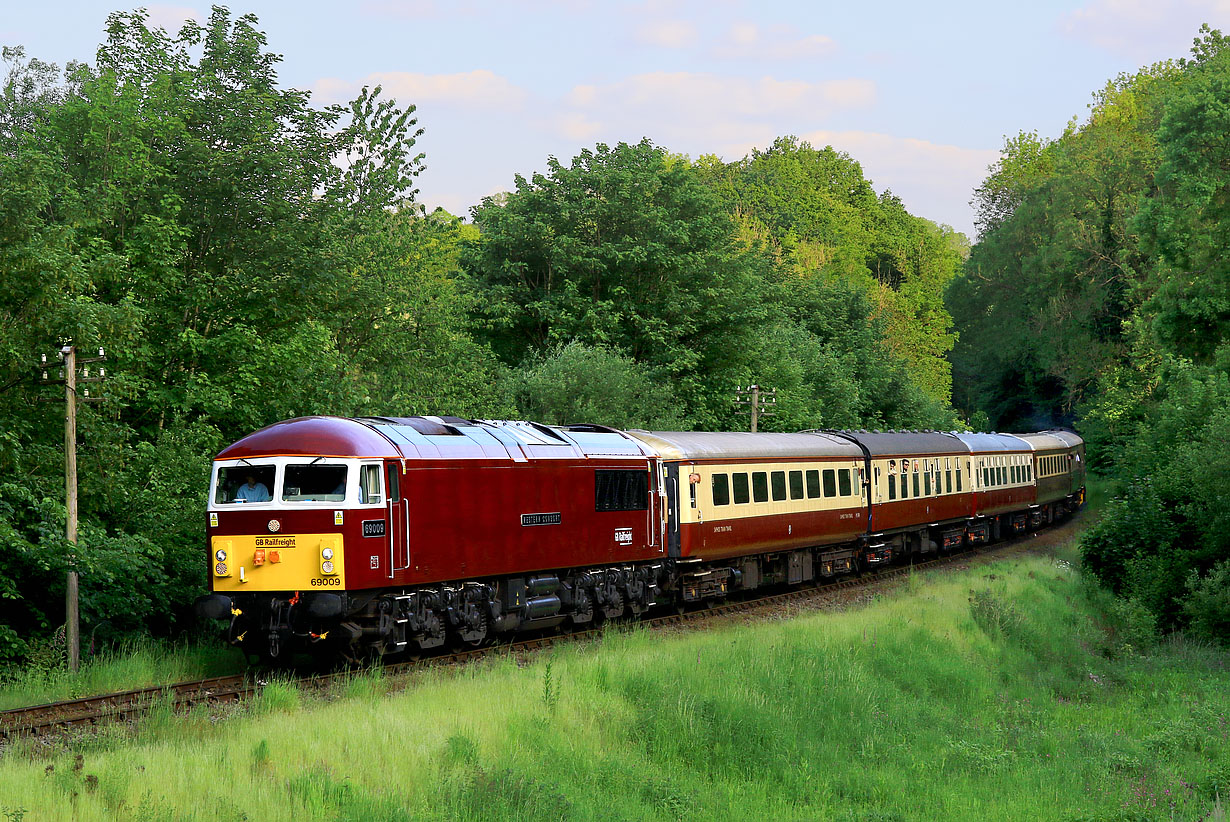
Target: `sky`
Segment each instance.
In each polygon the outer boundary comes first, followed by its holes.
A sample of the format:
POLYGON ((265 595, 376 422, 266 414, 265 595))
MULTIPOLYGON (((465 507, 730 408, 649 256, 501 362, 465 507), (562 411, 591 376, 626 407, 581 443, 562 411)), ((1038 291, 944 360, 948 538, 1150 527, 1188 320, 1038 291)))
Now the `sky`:
MULTIPOLYGON (((786 134, 835 148, 858 160, 877 191, 891 190, 914 213, 974 236, 974 213, 969 201, 1007 137, 1025 130, 1056 138, 1073 118, 1084 119, 1093 93, 1119 74, 1162 60, 1186 57, 1202 22, 1230 30, 1230 0, 1036 0, 1032 3, 960 2, 795 2, 715 0, 358 0, 346 3, 299 0, 231 0, 233 14, 255 14, 272 50, 284 57, 278 74, 284 86, 311 91, 315 104, 347 102, 365 85, 379 85, 401 104, 416 104, 427 167, 419 178, 419 202, 463 216, 485 196, 513 189, 515 177, 545 170, 550 155, 566 163, 586 146, 647 138, 673 152, 734 161, 786 134)), ((134 9, 116 2, 0 0, 0 44, 24 46, 27 55, 51 62, 92 61, 110 11, 134 9)), ((151 22, 176 32, 184 19, 207 20, 208 4, 145 4, 151 22)))

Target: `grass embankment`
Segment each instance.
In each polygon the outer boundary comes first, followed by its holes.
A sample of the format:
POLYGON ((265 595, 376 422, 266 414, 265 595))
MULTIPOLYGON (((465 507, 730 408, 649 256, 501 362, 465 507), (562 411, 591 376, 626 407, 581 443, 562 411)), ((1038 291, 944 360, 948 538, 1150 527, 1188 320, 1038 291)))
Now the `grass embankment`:
POLYGON ((1022 555, 962 572, 914 577, 900 592, 854 611, 670 637, 636 631, 611 636, 600 645, 562 649, 522 669, 509 659, 450 673, 425 673, 409 689, 388 696, 380 676, 358 677, 338 700, 321 704, 275 684, 245 713, 220 721, 155 716, 131 739, 116 731, 86 738, 46 758, 32 742, 10 750, 0 762, 0 806, 26 810, 24 819, 105 818, 232 820, 571 819, 1085 819, 1222 818, 1230 788, 1230 655, 1177 640, 1151 646, 1147 630, 1124 620, 1061 559, 1022 555))
POLYGON ((51 702, 169 684, 178 682, 241 672, 247 665, 239 650, 215 644, 171 644, 151 640, 126 644, 84 660, 77 675, 70 674, 64 663, 63 649, 49 650, 40 659, 22 668, 8 671, 0 676, 0 711, 51 702))

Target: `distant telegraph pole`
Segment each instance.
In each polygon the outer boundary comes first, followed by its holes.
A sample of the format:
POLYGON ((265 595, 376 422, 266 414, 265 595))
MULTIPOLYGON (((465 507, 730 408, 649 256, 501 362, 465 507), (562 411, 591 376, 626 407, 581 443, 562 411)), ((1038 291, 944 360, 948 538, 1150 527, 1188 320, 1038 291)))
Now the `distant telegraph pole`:
MULTIPOLYGON (((95 376, 90 375, 90 364, 106 361, 104 349, 99 348, 97 357, 78 359, 76 347, 70 343, 61 347, 56 355, 61 366, 58 379, 50 379, 47 369, 48 361, 46 354, 41 356, 41 385, 64 384, 66 410, 65 433, 66 507, 66 540, 75 547, 77 541, 78 521, 77 466, 76 451, 76 403, 81 402, 102 402, 101 396, 90 397, 88 387, 78 396, 78 383, 101 383, 106 377, 105 368, 99 367, 95 376), (79 366, 83 369, 81 375, 76 374, 79 366)), ((66 591, 66 634, 69 668, 74 673, 79 670, 80 648, 77 557, 74 551, 69 558, 66 591)))
POLYGON ((764 389, 754 384, 747 387, 739 386, 736 390, 736 398, 734 402, 735 406, 749 406, 746 410, 738 410, 738 414, 750 414, 751 420, 750 430, 754 433, 758 431, 758 423, 761 416, 773 416, 776 412, 770 409, 776 405, 776 389, 764 389))

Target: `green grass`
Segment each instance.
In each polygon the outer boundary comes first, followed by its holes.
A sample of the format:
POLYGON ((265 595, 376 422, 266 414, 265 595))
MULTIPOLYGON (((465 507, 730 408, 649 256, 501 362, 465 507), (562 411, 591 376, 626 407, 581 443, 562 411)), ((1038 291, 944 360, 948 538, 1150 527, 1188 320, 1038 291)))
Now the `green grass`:
POLYGON ((126 644, 83 661, 78 675, 70 674, 59 655, 50 655, 47 661, 0 673, 0 711, 55 701, 103 694, 239 672, 245 669, 246 663, 238 651, 215 643, 197 644, 174 644, 145 640, 126 644))
POLYGON ((379 673, 355 675, 326 703, 276 683, 248 710, 228 718, 156 716, 131 737, 118 730, 82 739, 43 757, 33 742, 10 748, 0 763, 0 818, 51 819, 239 820, 574 819, 1098 820, 1224 818, 1230 787, 1230 654, 1178 639, 1145 646, 1100 592, 1088 590, 1067 561, 1026 555, 963 572, 916 575, 900 590, 857 610, 672 637, 638 631, 611 634, 602 644, 561 649, 524 667, 507 658, 455 672, 428 672, 397 694, 379 673))

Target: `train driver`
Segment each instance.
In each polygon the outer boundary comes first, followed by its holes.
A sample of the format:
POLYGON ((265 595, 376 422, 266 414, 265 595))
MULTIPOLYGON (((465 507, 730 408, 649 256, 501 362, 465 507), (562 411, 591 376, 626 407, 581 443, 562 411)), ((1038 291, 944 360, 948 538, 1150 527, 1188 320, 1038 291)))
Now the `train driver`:
POLYGON ((234 501, 251 502, 260 502, 269 501, 271 498, 268 488, 262 483, 257 481, 253 474, 246 475, 246 484, 241 485, 235 494, 234 501))

